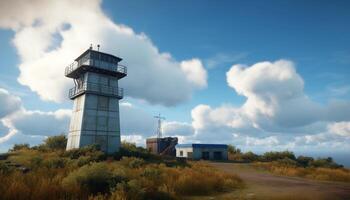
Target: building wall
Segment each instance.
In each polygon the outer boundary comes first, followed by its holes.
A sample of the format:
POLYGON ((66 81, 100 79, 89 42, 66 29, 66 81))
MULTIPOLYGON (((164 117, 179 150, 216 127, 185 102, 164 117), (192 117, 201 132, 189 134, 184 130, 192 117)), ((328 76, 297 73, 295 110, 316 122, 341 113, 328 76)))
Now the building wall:
POLYGON ((227 160, 228 158, 228 154, 227 149, 219 148, 201 148, 183 147, 177 147, 176 150, 176 157, 191 158, 195 160, 198 160, 203 159, 202 156, 202 152, 209 152, 209 160, 215 160, 214 157, 214 152, 221 152, 222 158, 222 160, 227 160), (183 155, 181 155, 181 150, 183 153, 183 155), (190 157, 189 155, 190 152, 190 157), (192 152, 192 157, 191 155, 192 152))
POLYGON ((188 154, 191 153, 193 152, 193 148, 191 147, 187 147, 185 148, 176 148, 176 157, 190 158, 192 157, 188 154), (182 150, 182 154, 181 156, 181 152, 182 150))
POLYGON ((163 138, 150 138, 146 139, 146 148, 152 153, 157 154, 161 154, 166 155, 175 156, 176 152, 175 151, 175 145, 177 144, 178 140, 178 138, 174 137, 167 137, 163 138))
POLYGON ((147 139, 146 140, 146 145, 147 151, 148 149, 151 153, 155 154, 158 154, 159 153, 158 150, 158 138, 149 138, 147 139))
MULTIPOLYGON (((99 144, 104 152, 112 153, 118 151, 120 147, 120 130, 119 107, 119 99, 117 98, 88 93, 87 95, 86 93, 74 99, 73 114, 71 119, 70 128, 68 139, 67 150, 81 147, 92 144, 99 144)), ((117 78, 89 72, 84 75, 84 81, 91 83, 106 85, 116 87, 118 86, 118 82, 117 78)))
POLYGON ((222 160, 227 160, 228 158, 228 154, 227 149, 219 148, 194 148, 193 151, 193 159, 203 159, 202 157, 202 153, 205 152, 209 152, 209 160, 215 160, 214 157, 214 152, 221 152, 222 156, 222 160))

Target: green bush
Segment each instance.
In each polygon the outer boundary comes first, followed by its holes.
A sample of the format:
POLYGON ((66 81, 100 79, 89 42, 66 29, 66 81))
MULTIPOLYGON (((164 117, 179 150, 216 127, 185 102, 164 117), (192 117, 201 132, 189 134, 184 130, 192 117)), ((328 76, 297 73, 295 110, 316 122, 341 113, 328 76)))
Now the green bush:
POLYGON ((6 163, 0 162, 0 174, 8 174, 8 173, 13 171, 13 168, 7 165, 6 163))
POLYGON ((240 154, 241 152, 241 150, 240 149, 235 147, 236 146, 230 145, 228 145, 228 153, 231 154, 240 154))
POLYGON ((259 156, 258 155, 253 153, 254 152, 248 151, 250 152, 247 152, 243 154, 242 153, 242 158, 244 161, 248 161, 251 162, 259 160, 259 156))
POLYGON ((49 158, 46 160, 44 160, 43 165, 47 167, 48 168, 64 168, 66 164, 66 163, 65 159, 57 157, 52 157, 54 158, 49 158))
POLYGON ((145 164, 145 161, 144 160, 140 158, 130 157, 122 157, 122 159, 120 161, 123 165, 131 168, 138 168, 145 164))
POLYGON ((111 195, 111 198, 109 199, 120 200, 137 200, 144 199, 145 191, 140 182, 136 180, 130 180, 130 181, 118 183, 116 188, 111 195))
POLYGON ((115 187, 118 183, 124 180, 124 178, 118 175, 114 175, 107 167, 106 163, 92 163, 92 164, 84 166, 72 172, 66 177, 62 181, 63 187, 67 188, 74 187, 78 186, 85 189, 88 192, 93 194, 102 193, 109 193, 110 189, 115 187))
POLYGON ((68 157, 71 159, 77 159, 81 157, 82 156, 88 156, 90 159, 90 161, 101 161, 106 159, 106 155, 104 152, 100 151, 100 146, 96 144, 92 144, 94 145, 89 145, 78 149, 74 149, 67 151, 64 152, 62 156, 67 157, 68 157))
POLYGON ((40 156, 35 156, 31 158, 30 161, 30 167, 33 168, 37 168, 41 167, 42 161, 43 163, 43 158, 40 156))
POLYGON ((286 158, 293 160, 296 160, 296 158, 293 152, 287 151, 278 152, 276 151, 270 151, 272 152, 268 152, 264 153, 262 157, 263 161, 272 162, 270 161, 275 161, 286 158))
POLYGON ((289 158, 286 157, 282 159, 276 161, 279 165, 286 166, 296 166, 298 165, 297 161, 293 160, 289 158))
POLYGON ((48 149, 51 150, 65 150, 67 145, 67 139, 65 135, 60 135, 58 136, 52 136, 47 138, 44 142, 43 147, 48 149))
POLYGON ((343 168, 343 166, 336 163, 335 163, 331 157, 327 157, 329 158, 319 158, 315 160, 311 161, 309 165, 312 167, 316 167, 331 168, 343 168))
POLYGON ((302 167, 306 167, 310 166, 310 164, 315 160, 311 157, 303 156, 298 156, 296 162, 297 160, 298 165, 302 167))
POLYGON ((8 150, 11 152, 22 150, 25 150, 30 148, 29 144, 15 144, 12 149, 8 150))
POLYGON ((119 160, 120 159, 123 157, 135 157, 145 159, 156 159, 154 158, 158 157, 152 154, 146 149, 142 147, 137 147, 136 144, 123 141, 121 145, 121 147, 118 152, 113 155, 115 159, 119 160))

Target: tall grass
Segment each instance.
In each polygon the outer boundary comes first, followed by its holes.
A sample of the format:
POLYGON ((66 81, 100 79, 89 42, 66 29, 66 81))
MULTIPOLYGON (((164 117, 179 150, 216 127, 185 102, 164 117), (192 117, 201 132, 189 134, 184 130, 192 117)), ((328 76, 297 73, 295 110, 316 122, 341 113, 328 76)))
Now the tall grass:
POLYGON ((6 200, 8 199, 29 200, 34 199, 114 199, 119 200, 126 199, 130 200, 147 199, 183 199, 184 196, 199 195, 205 195, 234 190, 243 187, 243 182, 238 176, 226 174, 213 168, 202 162, 192 162, 185 165, 181 164, 177 165, 175 159, 170 167, 160 161, 152 162, 140 158, 128 157, 124 157, 119 160, 111 158, 106 159, 106 156, 101 156, 101 152, 93 148, 69 152, 58 150, 22 149, 10 153, 6 160, 0 161, 0 199, 6 200), (26 167, 30 171, 23 172, 18 168, 26 167))
POLYGON ((297 166, 287 165, 280 162, 258 162, 253 164, 255 167, 267 170, 275 174, 289 176, 293 176, 306 178, 324 181, 331 181, 350 182, 350 171, 349 169, 341 168, 333 168, 311 167, 305 167, 307 168, 297 166))

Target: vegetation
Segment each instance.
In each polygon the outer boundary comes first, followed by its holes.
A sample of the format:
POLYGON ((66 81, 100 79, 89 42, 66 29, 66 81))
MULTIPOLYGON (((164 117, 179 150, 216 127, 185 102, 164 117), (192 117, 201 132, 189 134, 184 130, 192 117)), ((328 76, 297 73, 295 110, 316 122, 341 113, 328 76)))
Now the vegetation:
POLYGON ((330 162, 323 159, 318 159, 315 163, 323 163, 320 165, 321 167, 313 166, 312 164, 307 167, 301 167, 299 163, 290 159, 287 158, 276 161, 270 162, 259 162, 252 164, 258 168, 267 170, 275 174, 289 176, 294 176, 312 179, 326 181, 333 181, 350 182, 350 169, 341 168, 327 167, 330 162), (322 162, 327 162, 325 164, 322 162))
POLYGON ((65 151, 65 136, 56 136, 47 139, 44 144, 31 148, 27 145, 16 145, 0 162, 0 189, 1 199, 114 199, 118 200, 131 199, 182 199, 186 196, 199 195, 206 195, 234 190, 243 187, 243 182, 239 177, 221 172, 202 162, 179 162, 175 159, 162 159, 148 153, 145 149, 129 143, 123 143, 121 151, 113 156, 107 155, 100 151, 97 145, 88 146, 80 149, 65 151))
POLYGON ((294 153, 289 151, 283 151, 279 152, 275 151, 267 152, 262 155, 258 155, 251 152, 242 153, 238 148, 232 147, 229 150, 229 159, 233 161, 242 162, 252 162, 255 167, 266 170, 279 175, 295 176, 319 180, 350 182, 350 170, 346 169, 342 166, 333 161, 332 157, 324 158, 319 158, 315 159, 311 157, 304 156, 300 156, 296 157, 294 153))

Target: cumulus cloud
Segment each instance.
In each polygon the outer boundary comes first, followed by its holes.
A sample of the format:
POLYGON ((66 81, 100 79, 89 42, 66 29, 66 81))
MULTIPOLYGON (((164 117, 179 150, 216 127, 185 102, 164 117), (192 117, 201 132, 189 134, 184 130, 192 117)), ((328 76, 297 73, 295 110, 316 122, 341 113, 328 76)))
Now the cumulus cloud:
POLYGON ((187 78, 187 79, 200 88, 204 88, 207 87, 207 72, 204 67, 201 61, 197 58, 195 59, 193 59, 181 62, 181 68, 182 70, 185 74, 187 78))
POLYGON ((144 33, 135 33, 132 28, 114 22, 106 16, 101 8, 101 1, 97 0, 88 1, 74 0, 51 1, 35 0, 28 3, 21 0, 0 1, 0 28, 10 29, 15 32, 13 43, 20 57, 21 62, 19 66, 20 74, 18 81, 40 95, 41 99, 59 102, 66 99, 66 93, 73 82, 63 76, 64 68, 88 47, 90 43, 101 44, 102 50, 125 59, 123 63, 128 66, 128 77, 121 81, 121 86, 126 88, 126 95, 132 97, 146 100, 152 104, 175 105, 190 98, 194 88, 206 86, 206 72, 198 59, 186 62, 184 69, 179 62, 172 58, 169 53, 161 52, 144 33))
POLYGON ((169 122, 167 122, 163 123, 163 128, 162 128, 164 136, 191 136, 194 134, 194 130, 191 124, 183 122, 171 121, 169 122))
POLYGON ((318 134, 327 131, 327 124, 332 123, 328 128, 338 135, 347 135, 347 122, 339 122, 350 120, 350 101, 332 101, 324 106, 311 100, 304 92, 304 82, 300 75, 296 72, 295 67, 293 62, 286 60, 279 60, 274 62, 260 62, 250 66, 242 65, 233 65, 226 75, 228 86, 235 90, 237 94, 244 96, 247 100, 240 106, 234 106, 227 104, 213 108, 208 105, 199 105, 192 109, 192 125, 195 131, 195 138, 210 141, 222 141, 220 142, 234 141, 238 139, 235 135, 244 135, 248 137, 244 139, 240 137, 241 144, 250 145, 264 144, 277 145, 280 141, 275 135, 292 135, 294 136, 318 134))
POLYGON ((60 109, 53 112, 47 112, 26 110, 23 106, 20 98, 14 95, 9 93, 7 90, 0 88, 0 101, 2 106, 7 108, 6 112, 2 112, 3 114, 0 119, 0 142, 1 146, 0 151, 6 150, 16 143, 28 143, 33 145, 38 143, 48 136, 56 135, 68 132, 69 123, 71 112, 71 110, 60 109))
POLYGON ((335 134, 342 136, 345 136, 350 137, 350 121, 345 121, 341 122, 338 122, 332 123, 328 125, 328 131, 335 134))
POLYGON ((146 146, 145 143, 146 138, 142 135, 121 135, 121 140, 124 141, 136 144, 138 146, 144 146, 142 147, 146 146))
POLYGON ((255 146, 257 145, 262 146, 266 146, 271 147, 279 144, 279 141, 277 137, 275 136, 270 136, 268 137, 260 139, 262 138, 248 137, 246 137, 246 145, 251 146, 255 146))
POLYGON ((0 119, 12 113, 17 110, 21 107, 21 102, 20 98, 10 94, 7 90, 0 88, 0 119))
POLYGON ((8 134, 9 130, 8 127, 4 126, 4 125, 1 121, 0 123, 0 138, 8 134))
POLYGON ((121 131, 121 135, 127 136, 128 135, 137 135, 148 136, 155 135, 156 125, 156 121, 153 117, 153 116, 146 112, 142 109, 135 106, 129 103, 124 103, 120 104, 120 117, 121 131))
POLYGON ((25 110, 21 110, 12 115, 9 119, 14 127, 21 133, 25 135, 34 135, 49 136, 61 134, 67 134, 68 132, 69 123, 71 114, 71 110, 60 109, 54 112, 31 111, 25 110))

